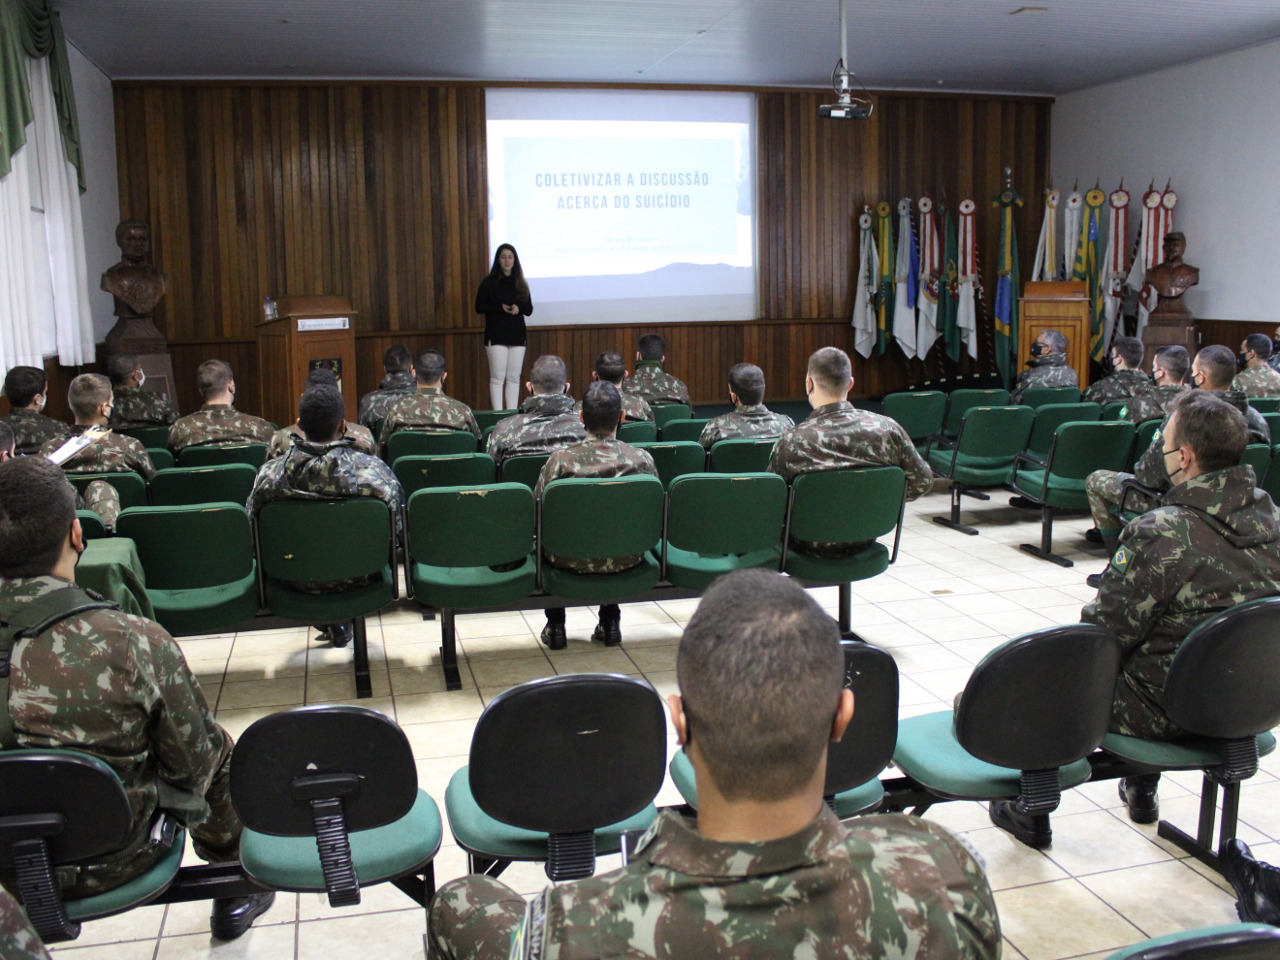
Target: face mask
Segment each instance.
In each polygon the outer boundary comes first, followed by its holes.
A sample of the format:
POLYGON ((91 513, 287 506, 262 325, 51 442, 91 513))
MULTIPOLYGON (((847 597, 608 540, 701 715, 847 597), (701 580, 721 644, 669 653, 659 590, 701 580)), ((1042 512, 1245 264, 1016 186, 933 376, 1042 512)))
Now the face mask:
POLYGON ((146 380, 145 372, 139 371, 138 375, 137 388, 141 390, 144 385, 146 380))
POLYGON ((1272 341, 1273 351, 1273 356, 1278 353, 1280 353, 1280 340, 1274 339, 1273 337, 1272 341))
POLYGON ((1045 353, 1045 348, 1041 343, 1036 342, 1031 345, 1030 351, 1033 358, 1037 358, 1045 353))
POLYGON ((1243 367, 1247 366, 1248 361, 1247 358, 1247 354, 1243 353, 1237 353, 1236 357, 1238 366, 1243 367))

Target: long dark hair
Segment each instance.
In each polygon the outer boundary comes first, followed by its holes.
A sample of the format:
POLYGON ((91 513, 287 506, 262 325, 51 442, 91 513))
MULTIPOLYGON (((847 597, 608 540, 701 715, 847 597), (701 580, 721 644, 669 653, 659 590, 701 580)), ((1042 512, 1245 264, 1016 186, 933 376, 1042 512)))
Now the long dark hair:
POLYGON ((517 294, 527 300, 530 295, 529 287, 524 277, 518 253, 510 243, 502 243, 496 250, 489 275, 491 279, 497 280, 504 276, 499 260, 500 255, 504 249, 512 252, 514 259, 511 275, 515 283, 517 294))

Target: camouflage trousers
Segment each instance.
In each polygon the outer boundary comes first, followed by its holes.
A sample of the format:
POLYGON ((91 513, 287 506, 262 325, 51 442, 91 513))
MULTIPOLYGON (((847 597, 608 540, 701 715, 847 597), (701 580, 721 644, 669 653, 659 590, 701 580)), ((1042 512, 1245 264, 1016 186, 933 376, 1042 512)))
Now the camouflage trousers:
POLYGON ((1188 736, 1187 732, 1171 721, 1161 707, 1140 689, 1126 674, 1122 673, 1117 683, 1108 730, 1124 735, 1160 741, 1175 740, 1188 736))
MULTIPOLYGON (((1125 480, 1134 479, 1134 474, 1103 470, 1096 470, 1087 477, 1085 488, 1091 514, 1095 525, 1100 530, 1116 532, 1123 528, 1124 522, 1118 514, 1125 480)), ((1147 512, 1157 505, 1148 498, 1135 492, 1130 493, 1126 501, 1126 508, 1138 512, 1147 512)))
POLYGON ((90 510, 99 516, 108 532, 114 532, 116 521, 121 510, 121 501, 118 493, 112 485, 104 481, 92 481, 87 486, 83 495, 86 509, 90 510))
POLYGON ((429 956, 455 960, 505 960, 509 955, 513 939, 524 917, 527 903, 519 894, 494 878, 473 875, 448 882, 439 889, 430 905, 428 925, 429 956))

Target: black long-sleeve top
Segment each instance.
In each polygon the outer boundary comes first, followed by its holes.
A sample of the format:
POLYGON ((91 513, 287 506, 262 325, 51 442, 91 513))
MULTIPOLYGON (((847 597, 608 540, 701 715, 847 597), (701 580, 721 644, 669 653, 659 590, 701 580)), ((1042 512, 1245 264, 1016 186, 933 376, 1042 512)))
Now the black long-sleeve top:
POLYGON ((485 315, 485 345, 526 346, 525 317, 534 312, 530 296, 521 298, 517 291, 514 277, 507 275, 494 276, 490 275, 483 280, 478 289, 475 302, 475 312, 485 315), (514 315, 504 312, 502 306, 514 304, 519 307, 519 314, 514 315))

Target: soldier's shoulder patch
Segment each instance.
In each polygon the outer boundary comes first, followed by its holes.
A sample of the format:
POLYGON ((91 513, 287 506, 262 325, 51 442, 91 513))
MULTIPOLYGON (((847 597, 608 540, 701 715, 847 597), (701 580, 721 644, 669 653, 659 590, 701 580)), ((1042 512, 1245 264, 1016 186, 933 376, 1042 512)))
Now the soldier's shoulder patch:
POLYGON ((1133 553, 1126 547, 1122 546, 1117 549, 1112 558, 1111 562, 1111 566, 1119 572, 1123 573, 1127 568, 1132 559, 1133 553))
POLYGON ((1128 419, 1130 407, 1126 404, 1126 405, 1122 407, 1119 413, 1119 419, 1128 419))

